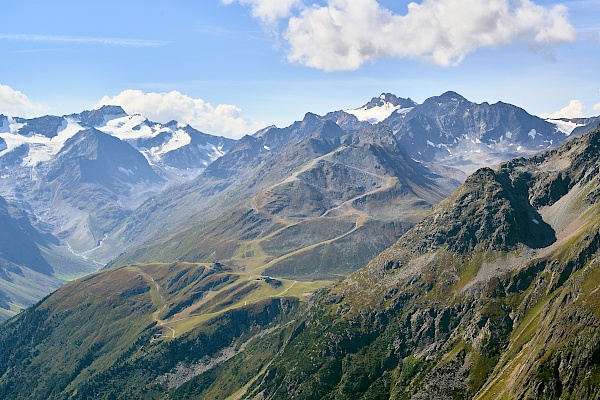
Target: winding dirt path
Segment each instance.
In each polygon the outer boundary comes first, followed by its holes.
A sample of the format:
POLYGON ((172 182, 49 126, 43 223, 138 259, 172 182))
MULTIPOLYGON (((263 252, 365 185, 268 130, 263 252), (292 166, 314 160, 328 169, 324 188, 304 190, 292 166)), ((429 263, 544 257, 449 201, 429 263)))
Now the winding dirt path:
POLYGON ((279 262, 295 255, 303 253, 314 249, 318 247, 323 245, 332 243, 341 239, 351 234, 363 226, 368 216, 360 214, 356 220, 355 225, 352 229, 345 233, 341 235, 331 239, 322 241, 302 248, 283 255, 272 260, 266 264, 248 271, 248 273, 256 273, 261 272, 265 270, 271 266, 279 262))
POLYGON ((163 296, 160 292, 160 287, 158 283, 154 279, 154 278, 137 266, 136 268, 137 271, 148 280, 152 282, 153 286, 151 289, 151 297, 155 303, 158 299, 159 305, 156 311, 152 315, 153 321, 157 322, 157 325, 165 328, 171 331, 171 338, 175 338, 176 334, 175 330, 167 324, 168 322, 160 319, 159 317, 160 313, 166 309, 167 305, 166 301, 163 296))

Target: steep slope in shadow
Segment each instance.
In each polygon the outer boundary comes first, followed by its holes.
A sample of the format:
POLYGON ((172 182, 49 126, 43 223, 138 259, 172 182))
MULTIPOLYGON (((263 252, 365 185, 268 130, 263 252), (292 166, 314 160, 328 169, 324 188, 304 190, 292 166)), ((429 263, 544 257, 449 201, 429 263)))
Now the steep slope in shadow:
POLYGON ((26 212, 0 197, 0 320, 4 320, 37 301, 45 294, 54 290, 63 283, 54 277, 55 270, 49 261, 48 253, 54 251, 54 247, 58 244, 58 240, 49 234, 41 232, 33 226, 26 212))

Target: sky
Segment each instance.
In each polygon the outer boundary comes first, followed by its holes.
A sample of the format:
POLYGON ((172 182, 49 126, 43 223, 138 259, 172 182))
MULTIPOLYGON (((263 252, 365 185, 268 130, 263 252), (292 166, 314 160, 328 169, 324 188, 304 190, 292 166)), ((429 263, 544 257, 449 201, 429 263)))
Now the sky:
POLYGON ((475 103, 504 101, 522 107, 531 114, 549 117, 575 117, 600 115, 600 0, 413 0, 175 0, 167 1, 143 0, 89 2, 69 0, 0 0, 3 21, 0 27, 0 114, 24 117, 71 114, 109 104, 121 105, 128 113, 139 113, 154 121, 167 122, 173 119, 192 125, 203 132, 237 138, 269 125, 284 127, 312 112, 322 115, 330 111, 358 108, 385 91, 420 102, 453 89, 475 103))

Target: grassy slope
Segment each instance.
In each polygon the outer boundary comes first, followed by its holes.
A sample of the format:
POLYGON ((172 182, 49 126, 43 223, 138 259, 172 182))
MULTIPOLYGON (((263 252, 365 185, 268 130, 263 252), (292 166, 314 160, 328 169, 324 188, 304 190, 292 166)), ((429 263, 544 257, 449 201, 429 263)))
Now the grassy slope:
MULTIPOLYGON (((122 396, 126 393, 133 398, 157 398, 165 393, 168 385, 155 380, 158 376, 169 372, 181 362, 193 365, 213 356, 219 363, 220 352, 239 341, 238 346, 269 329, 286 319, 288 313, 299 307, 298 298, 306 299, 307 294, 325 284, 320 282, 307 283, 282 280, 264 280, 257 276, 233 273, 211 265, 176 263, 128 266, 106 270, 68 284, 39 304, 25 311, 1 327, 2 368, 0 372, 0 398, 24 399, 85 398, 93 392, 122 396)), ((186 375, 191 380, 193 372, 186 375)))

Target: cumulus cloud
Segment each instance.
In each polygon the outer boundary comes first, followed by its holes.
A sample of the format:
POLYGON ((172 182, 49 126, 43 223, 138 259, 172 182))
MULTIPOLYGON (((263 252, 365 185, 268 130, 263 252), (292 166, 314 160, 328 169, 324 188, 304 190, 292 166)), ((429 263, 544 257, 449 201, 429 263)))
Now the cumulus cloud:
POLYGON ((556 112, 552 113, 543 114, 539 117, 546 118, 579 118, 584 116, 584 111, 585 107, 584 103, 579 100, 571 100, 567 106, 556 112))
POLYGON ((591 108, 595 111, 600 113, 600 103, 598 103, 596 104, 591 108))
POLYGON ((575 28, 570 24, 566 7, 560 4, 549 7, 537 5, 531 0, 425 0, 409 3, 405 14, 397 14, 384 7, 376 0, 327 0, 325 7, 314 2, 309 6, 300 0, 221 0, 226 4, 237 2, 251 7, 253 16, 267 23, 290 17, 283 35, 289 44, 288 61, 327 71, 346 70, 355 70, 365 63, 384 57, 412 58, 443 66, 457 65, 470 53, 482 47, 497 48, 519 40, 525 42, 533 49, 543 49, 546 55, 553 44, 576 41, 577 35, 575 28), (300 11, 293 17, 294 10, 300 11))
POLYGON ((13 89, 9 86, 0 84, 0 113, 8 116, 29 117, 36 115, 38 115, 46 108, 44 105, 34 102, 21 92, 13 89))
POLYGON ((535 47, 577 40, 577 33, 568 20, 567 9, 561 4, 549 8, 537 5, 528 0, 425 0, 420 3, 410 3, 406 15, 398 15, 383 7, 375 0, 329 0, 327 6, 314 6, 303 10, 298 17, 291 18, 285 37, 290 44, 289 61, 329 71, 358 69, 363 63, 383 57, 415 58, 443 66, 457 65, 470 53, 481 47, 497 48, 520 39, 535 47))
POLYGON ((94 106, 109 105, 119 105, 127 112, 131 114, 140 114, 153 121, 166 123, 173 120, 190 125, 203 132, 237 138, 260 129, 264 126, 243 117, 241 109, 235 106, 226 104, 220 104, 215 107, 201 99, 192 98, 177 91, 172 91, 168 93, 145 93, 139 90, 126 90, 113 97, 105 96, 94 106))
POLYGON ((272 24, 279 20, 290 16, 293 8, 300 7, 302 6, 302 0, 221 0, 225 4, 231 4, 235 2, 251 7, 253 17, 260 19, 263 23, 272 24))

